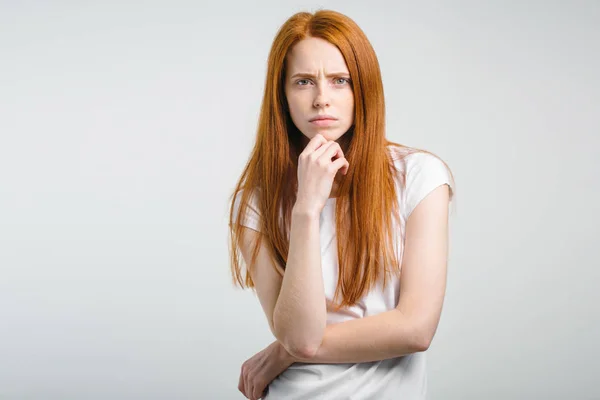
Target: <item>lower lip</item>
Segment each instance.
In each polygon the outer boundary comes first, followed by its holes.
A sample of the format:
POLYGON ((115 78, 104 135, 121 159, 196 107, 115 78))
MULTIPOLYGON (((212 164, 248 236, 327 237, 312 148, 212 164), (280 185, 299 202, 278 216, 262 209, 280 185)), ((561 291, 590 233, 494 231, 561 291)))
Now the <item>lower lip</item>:
POLYGON ((323 119, 319 120, 315 120, 310 122, 318 126, 327 126, 332 124, 336 121, 332 119, 323 119))

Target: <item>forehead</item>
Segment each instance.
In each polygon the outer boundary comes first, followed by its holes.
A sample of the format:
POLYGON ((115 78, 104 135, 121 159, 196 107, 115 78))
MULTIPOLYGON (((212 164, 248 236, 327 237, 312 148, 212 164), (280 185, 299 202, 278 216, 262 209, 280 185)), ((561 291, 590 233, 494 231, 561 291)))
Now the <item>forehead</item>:
POLYGON ((288 70, 290 73, 299 72, 315 72, 322 69, 326 71, 330 70, 341 71, 347 71, 347 67, 342 54, 336 46, 323 39, 310 37, 302 40, 295 44, 287 55, 287 60, 288 70))

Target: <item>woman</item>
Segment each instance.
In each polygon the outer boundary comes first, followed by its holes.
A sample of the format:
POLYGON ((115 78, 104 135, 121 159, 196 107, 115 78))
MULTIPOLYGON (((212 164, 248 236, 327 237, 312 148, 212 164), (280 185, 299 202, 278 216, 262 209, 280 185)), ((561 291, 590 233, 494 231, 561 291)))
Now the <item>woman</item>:
POLYGON ((378 62, 370 43, 354 21, 335 11, 321 10, 315 13, 298 13, 285 22, 277 34, 269 54, 267 77, 255 147, 232 196, 230 215, 232 271, 234 282, 244 287, 254 288, 276 341, 243 364, 238 388, 248 399, 425 399, 427 375, 424 356, 437 328, 445 291, 447 249, 448 207, 453 191, 453 177, 445 163, 431 153, 390 142, 385 137, 383 88, 378 62), (242 274, 241 261, 248 267, 242 274))

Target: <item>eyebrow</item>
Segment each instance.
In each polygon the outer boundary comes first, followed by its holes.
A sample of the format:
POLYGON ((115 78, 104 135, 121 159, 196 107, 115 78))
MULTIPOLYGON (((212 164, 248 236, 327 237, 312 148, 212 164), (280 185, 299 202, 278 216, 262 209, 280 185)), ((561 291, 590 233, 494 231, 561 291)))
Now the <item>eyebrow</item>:
MULTIPOLYGON (((309 73, 304 72, 300 72, 293 75, 292 75, 290 79, 292 79, 296 77, 305 77, 316 78, 316 75, 309 73)), ((349 75, 350 75, 349 72, 334 72, 336 73, 327 74, 326 77, 328 78, 336 76, 349 75)))

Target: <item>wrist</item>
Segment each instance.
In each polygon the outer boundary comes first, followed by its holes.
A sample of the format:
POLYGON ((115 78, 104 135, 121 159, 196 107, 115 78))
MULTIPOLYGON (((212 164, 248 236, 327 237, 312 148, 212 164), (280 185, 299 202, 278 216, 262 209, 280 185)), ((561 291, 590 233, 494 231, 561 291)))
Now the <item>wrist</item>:
POLYGON ((299 360, 288 352, 280 341, 276 341, 277 350, 277 354, 279 358, 282 362, 283 363, 289 366, 295 362, 299 361, 299 360))
POLYGON ((292 209, 292 217, 296 219, 302 219, 307 220, 318 219, 320 215, 321 210, 317 209, 317 207, 296 202, 292 209))

